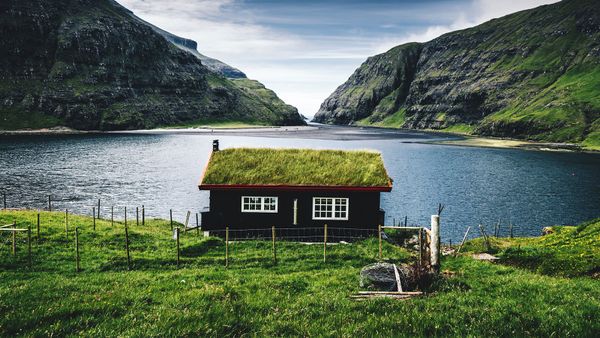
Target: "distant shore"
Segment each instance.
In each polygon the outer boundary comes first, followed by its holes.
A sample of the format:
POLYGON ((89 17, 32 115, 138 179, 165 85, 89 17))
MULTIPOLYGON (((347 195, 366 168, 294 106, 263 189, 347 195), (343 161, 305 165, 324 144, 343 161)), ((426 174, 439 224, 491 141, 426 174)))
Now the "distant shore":
POLYGON ((335 140, 392 139, 406 139, 406 143, 418 143, 457 146, 495 148, 534 150, 539 151, 578 152, 598 153, 598 151, 584 148, 578 144, 562 143, 538 142, 506 138, 498 138, 475 136, 431 130, 418 130, 378 127, 340 126, 316 124, 310 124, 305 126, 235 126, 229 127, 217 126, 213 127, 209 126, 182 128, 163 128, 132 130, 104 131, 84 131, 61 126, 50 128, 18 130, 0 130, 0 136, 7 135, 68 135, 91 134, 176 134, 199 135, 239 135, 255 137, 304 138, 335 140))

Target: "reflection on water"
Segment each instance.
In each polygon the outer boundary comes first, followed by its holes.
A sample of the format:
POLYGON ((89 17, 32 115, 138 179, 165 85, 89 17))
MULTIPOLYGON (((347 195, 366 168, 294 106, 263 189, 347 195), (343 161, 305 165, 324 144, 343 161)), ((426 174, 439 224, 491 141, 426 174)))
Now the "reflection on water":
MULTIPOLYGON (((411 143, 411 134, 402 134, 395 138, 352 140, 335 140, 304 138, 267 138, 232 135, 218 136, 222 147, 286 147, 360 149, 375 149, 382 152, 389 174, 395 180, 392 193, 383 193, 382 202, 388 224, 408 218, 408 223, 428 225, 430 215, 436 212, 438 202, 446 205, 442 218, 443 240, 459 241, 468 225, 485 224, 491 230, 496 222, 502 222, 501 233, 507 234, 509 221, 515 224, 515 235, 538 235, 543 225, 570 224, 600 216, 600 156, 593 154, 541 152, 501 149, 458 147, 411 143)), ((108 215, 111 204, 121 219, 124 205, 130 210, 143 204, 149 217, 167 217, 172 207, 176 220, 183 221, 187 210, 197 212, 208 205, 208 193, 198 191, 197 186, 203 168, 211 151, 213 135, 160 135, 114 134, 109 135, 0 137, 0 190, 6 191, 9 207, 46 208, 49 193, 54 197, 53 208, 91 214, 91 209, 100 197, 103 215, 108 215)), ((422 139, 422 133, 414 138, 422 139)))

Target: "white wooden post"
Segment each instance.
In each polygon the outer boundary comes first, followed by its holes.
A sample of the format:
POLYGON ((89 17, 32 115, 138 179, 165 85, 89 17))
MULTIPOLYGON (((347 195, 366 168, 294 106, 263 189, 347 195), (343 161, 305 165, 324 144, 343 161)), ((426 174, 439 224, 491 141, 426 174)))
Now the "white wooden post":
POLYGON ((440 215, 431 215, 431 235, 430 250, 431 258, 430 263, 431 261, 431 267, 434 272, 439 272, 440 262, 440 251, 439 253, 440 245, 440 215))

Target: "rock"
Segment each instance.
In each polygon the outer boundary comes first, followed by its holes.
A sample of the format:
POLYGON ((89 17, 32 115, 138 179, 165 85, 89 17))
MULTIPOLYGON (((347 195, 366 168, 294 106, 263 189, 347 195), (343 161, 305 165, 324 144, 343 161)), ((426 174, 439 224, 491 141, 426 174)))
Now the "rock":
POLYGON ((542 230, 542 236, 548 235, 554 233, 554 229, 551 227, 544 227, 542 230))

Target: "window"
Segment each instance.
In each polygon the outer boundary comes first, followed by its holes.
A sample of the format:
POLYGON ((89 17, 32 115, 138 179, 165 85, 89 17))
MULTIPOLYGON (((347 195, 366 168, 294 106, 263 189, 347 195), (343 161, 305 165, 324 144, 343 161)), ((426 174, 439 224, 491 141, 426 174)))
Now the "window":
POLYGON ((269 213, 278 213, 278 197, 248 196, 242 196, 242 212, 258 212, 269 213))
POLYGON ((320 220, 348 220, 348 208, 349 202, 348 198, 337 198, 317 197, 313 197, 313 219, 320 220))

